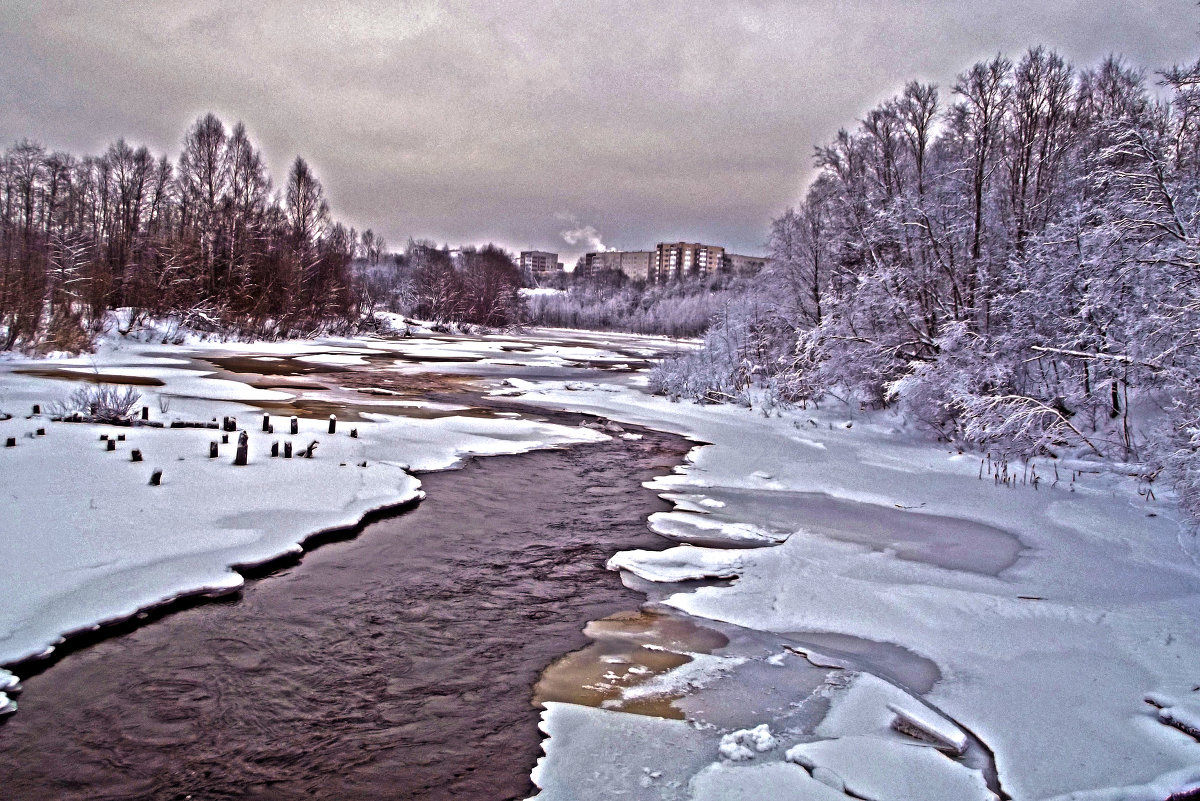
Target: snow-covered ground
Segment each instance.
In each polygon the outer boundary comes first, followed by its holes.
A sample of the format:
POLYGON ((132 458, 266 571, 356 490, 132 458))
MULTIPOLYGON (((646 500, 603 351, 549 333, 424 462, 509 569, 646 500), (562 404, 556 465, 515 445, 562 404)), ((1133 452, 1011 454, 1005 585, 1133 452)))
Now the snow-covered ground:
MULTIPOLYGON (((479 417, 465 407, 313 386, 280 365, 341 367, 363 365, 370 356, 384 369, 411 373, 446 366, 418 364, 427 355, 481 364, 504 362, 509 372, 568 366, 575 360, 623 360, 599 337, 573 333, 516 341, 506 337, 422 337, 394 340, 344 339, 231 346, 189 339, 185 347, 155 344, 162 332, 148 331, 142 341, 111 335, 94 355, 33 361, 8 354, 0 363, 0 414, 0 442, 15 439, 15 447, 0 447, 0 486, 7 501, 0 522, 0 665, 49 654, 66 637, 186 595, 233 593, 244 581, 236 569, 297 553, 312 534, 355 525, 366 513, 420 499, 422 492, 413 472, 452 468, 469 456, 520 453, 533 449, 604 439, 606 435, 586 427, 567 427, 506 416, 479 417), (51 406, 96 380, 136 383, 152 421, 169 425, 161 428, 51 422, 51 406), (221 430, 169 427, 170 421, 222 421, 228 415, 249 433, 249 465, 233 466, 238 432, 223 445, 221 430), (345 420, 329 435, 327 413, 305 414, 303 401, 348 402, 358 402, 353 423, 345 420), (273 415, 274 434, 262 432, 263 409, 286 408, 299 403, 298 434, 291 436, 287 415, 273 415), (302 451, 316 440, 314 458, 271 458, 272 443, 302 451), (219 371, 208 359, 238 358, 247 375, 219 371), (155 470, 162 470, 161 485, 148 485, 155 470), (219 456, 209 459, 209 446, 216 441, 219 456)), ((0 668, 0 714, 13 709, 14 677, 0 668)), ((652 355, 656 343, 633 337, 617 339, 626 353, 652 355)))
MULTIPOLYGON (((414 471, 449 468, 471 454, 512 453, 606 436, 590 428, 550 424, 425 400, 420 389, 451 376, 531 402, 680 433, 699 442, 687 465, 650 485, 677 505, 648 523, 679 545, 666 551, 618 553, 609 564, 690 625, 713 629, 700 639, 633 633, 629 655, 603 654, 600 707, 546 703, 546 755, 533 773, 545 799, 641 798, 652 799, 984 799, 1001 789, 1015 799, 1157 799, 1200 784, 1200 575, 1195 544, 1168 501, 1146 501, 1121 477, 1038 466, 1039 486, 998 487, 981 474, 979 458, 947 451, 878 419, 835 409, 770 416, 740 408, 672 403, 643 393, 645 361, 676 343, 578 331, 464 338, 417 330, 411 339, 332 339, 232 347, 189 340, 184 348, 112 338, 93 357, 0 363, 0 441, 13 436, 17 446, 0 449, 0 485, 9 499, 0 529, 0 664, 47 652, 67 635, 188 593, 234 592, 243 580, 234 568, 295 552, 314 532, 353 525, 364 513, 421 497, 414 471), (231 465, 237 434, 210 460, 207 447, 222 431, 55 423, 30 415, 99 375, 136 380, 155 421, 235 418, 250 435, 250 465, 231 465), (406 380, 384 386, 313 384, 305 370, 382 371, 406 380), (318 440, 314 459, 271 458, 269 445, 291 441, 297 451, 318 440), (349 409, 332 436, 326 432, 329 406, 349 409), (682 720, 630 713, 669 706, 682 720), (260 431, 264 408, 271 411, 275 434, 260 431), (291 413, 300 414, 298 435, 286 433, 291 413), (127 437, 110 452, 100 435, 127 437), (162 486, 147 486, 154 469, 163 469, 162 486)), ((11 677, 0 670, 0 710, 8 705, 11 677)))
MULTIPOLYGON (((650 521, 664 536, 710 544, 616 555, 609 565, 650 581, 736 576, 737 580, 668 595, 664 603, 697 617, 778 635, 783 643, 847 635, 858 642, 896 645, 936 666, 939 678, 926 693, 912 692, 896 682, 864 691, 870 671, 852 670, 804 703, 832 703, 830 716, 814 728, 788 722, 788 704, 765 707, 757 719, 740 721, 741 731, 766 723, 780 744, 731 760, 721 740, 737 732, 694 714, 688 722, 660 720, 605 710, 551 704, 544 715, 547 754, 535 774, 544 798, 846 798, 896 799, 989 797, 978 769, 895 731, 896 706, 935 717, 949 731, 969 731, 993 751, 1001 788, 1015 799, 1162 799, 1173 792, 1200 786, 1200 743, 1185 730, 1200 721, 1200 579, 1196 545, 1169 502, 1147 502, 1129 480, 1062 470, 1055 485, 1052 464, 1039 465, 1040 485, 996 486, 981 470, 980 457, 950 452, 874 418, 835 409, 768 417, 747 409, 672 403, 621 387, 514 383, 519 399, 673 431, 701 441, 684 468, 650 485, 680 503, 678 510, 650 521), (593 748, 611 748, 634 766, 595 759, 593 748), (830 722, 857 695, 852 724, 830 722), (723 526, 728 528, 730 550, 714 546, 723 526), (700 750, 703 757, 681 758, 681 749, 700 750), (775 546, 745 549, 752 539, 775 546)), ((775 657, 751 655, 763 666, 775 657)), ((719 675, 694 686, 720 684, 719 675)))

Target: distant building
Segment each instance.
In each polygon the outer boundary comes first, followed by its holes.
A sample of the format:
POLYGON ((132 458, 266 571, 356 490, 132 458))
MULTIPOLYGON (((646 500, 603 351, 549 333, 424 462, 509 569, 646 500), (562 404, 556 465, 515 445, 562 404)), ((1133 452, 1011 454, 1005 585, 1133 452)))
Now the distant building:
POLYGON ((727 272, 742 275, 753 275, 762 271, 768 264, 769 260, 765 257, 757 257, 727 253, 723 257, 721 270, 727 272))
POLYGON ((646 281, 649 277, 654 258, 654 251, 605 251, 588 253, 583 256, 577 269, 586 275, 593 275, 605 271, 619 271, 631 280, 646 281))
POLYGON ((695 243, 677 242, 675 243, 659 243, 654 253, 654 261, 650 271, 650 280, 655 283, 664 283, 668 281, 704 277, 721 271, 724 254, 724 247, 695 243))
POLYGON ((564 272, 564 265, 558 261, 558 253, 538 251, 524 251, 520 253, 519 266, 523 277, 527 284, 536 284, 541 280, 552 276, 556 274, 564 272))

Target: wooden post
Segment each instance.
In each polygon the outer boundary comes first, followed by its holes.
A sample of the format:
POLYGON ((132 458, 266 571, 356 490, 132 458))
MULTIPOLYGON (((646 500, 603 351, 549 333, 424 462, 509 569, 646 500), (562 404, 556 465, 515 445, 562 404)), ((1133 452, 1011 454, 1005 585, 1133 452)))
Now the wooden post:
POLYGON ((32 415, 39 415, 41 412, 40 405, 35 403, 32 407, 32 415))
POLYGON ((7 437, 5 443, 5 447, 10 448, 15 447, 17 443, 15 437, 7 437))
POLYGON ((350 432, 350 437, 353 438, 358 438, 358 432, 357 428, 352 428, 350 432))
POLYGON ((292 453, 293 447, 291 442, 287 440, 284 444, 283 458, 289 459, 292 458, 292 453))
POLYGON ((271 450, 271 457, 278 457, 280 450, 280 442, 276 441, 272 443, 271 450))
POLYGON ((262 421, 262 431, 267 434, 270 430, 270 417, 269 413, 264 413, 262 421))
POLYGON ((162 470, 154 470, 152 473, 149 484, 151 486, 159 486, 161 482, 162 470))
POLYGON ((209 458, 218 458, 218 443, 215 441, 211 441, 209 447, 209 458))
POLYGON ((222 434, 222 436, 221 440, 222 444, 228 444, 229 440, 229 438, 228 434, 222 434))
POLYGON ((138 449, 133 449, 131 453, 131 462, 142 462, 142 452, 138 449))
POLYGON ((249 438, 247 432, 243 430, 240 434, 234 464, 236 466, 244 466, 248 464, 248 444, 249 438))
POLYGON ((328 434, 334 434, 336 430, 336 421, 337 423, 336 415, 332 414, 329 417, 328 434))
POLYGON ((116 451, 116 441, 111 439, 107 441, 107 451, 116 451))
POLYGON ((298 432, 298 419, 295 415, 290 418, 290 433, 295 436, 298 432))
POLYGON ((141 412, 141 419, 146 422, 149 418, 149 406, 143 406, 141 412))

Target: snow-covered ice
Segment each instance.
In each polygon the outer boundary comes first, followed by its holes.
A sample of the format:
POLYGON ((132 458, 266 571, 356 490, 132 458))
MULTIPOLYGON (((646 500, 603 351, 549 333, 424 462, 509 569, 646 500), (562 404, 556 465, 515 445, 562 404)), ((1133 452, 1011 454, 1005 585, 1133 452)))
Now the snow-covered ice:
MULTIPOLYGON (((702 575, 737 575, 734 582, 669 595, 664 602, 689 614, 765 632, 826 632, 900 646, 937 666, 941 678, 922 699, 959 727, 976 734, 994 753, 1000 785, 1015 799, 1041 799, 1081 791, 1130 798, 1186 788, 1200 760, 1200 742, 1159 718, 1160 711, 1142 700, 1148 692, 1172 699, 1172 711, 1200 685, 1200 577, 1195 540, 1169 501, 1147 502, 1127 479, 1099 473, 1068 484, 1004 488, 979 479, 980 457, 946 451, 882 416, 856 415, 848 421, 844 408, 766 415, 756 410, 672 402, 616 385, 593 387, 549 381, 518 389, 518 398, 679 433, 701 443, 682 467, 648 485, 669 497, 690 496, 694 501, 650 522, 672 537, 688 514, 788 534, 777 546, 723 551, 680 546, 660 553, 620 553, 609 563, 642 577, 671 582, 702 575), (826 496, 825 525, 811 525, 799 501, 794 521, 778 519, 789 495, 826 496), (698 498, 726 499, 742 490, 780 502, 705 507, 698 498), (954 520, 965 535, 987 544, 980 555, 968 550, 943 559, 953 542, 954 520), (853 509, 866 510, 881 528, 848 536, 853 509), (904 529, 905 518, 930 533, 921 541, 904 529)), ((809 753, 829 770, 869 755, 892 763, 899 732, 839 736, 809 753)), ((946 799, 984 790, 977 772, 961 775, 950 756, 911 740, 903 746, 946 777, 946 799)), ((879 724, 890 726, 897 716, 883 704, 879 724)), ((552 755, 541 774, 554 773, 552 755)))

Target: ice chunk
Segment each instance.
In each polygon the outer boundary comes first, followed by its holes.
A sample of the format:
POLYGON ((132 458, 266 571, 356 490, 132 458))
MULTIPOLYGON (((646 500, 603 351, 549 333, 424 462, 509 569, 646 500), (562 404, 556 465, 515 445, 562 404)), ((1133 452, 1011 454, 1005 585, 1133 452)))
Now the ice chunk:
POLYGON ((967 801, 972 798, 981 801, 995 801, 996 797, 987 787, 982 774, 950 759, 936 749, 871 735, 804 743, 793 747, 786 752, 786 759, 800 765, 813 773, 830 771, 842 781, 847 794, 876 801, 907 801, 918 798, 924 801, 967 801))
POLYGON ((608 570, 626 570, 646 580, 656 582, 674 582, 712 578, 733 578, 739 575, 741 568, 741 561, 737 553, 686 545, 682 545, 662 552, 638 550, 621 552, 610 558, 607 564, 608 570))
POLYGON ((768 762, 757 765, 736 764, 722 761, 710 765, 693 777, 688 786, 688 797, 692 801, 764 801, 768 799, 803 799, 807 801, 846 801, 846 796, 824 785, 797 766, 783 762, 768 762))
POLYGON ((894 703, 888 703, 887 708, 897 716, 892 723, 892 727, 906 734, 931 741, 938 747, 958 755, 965 753, 968 745, 968 738, 962 730, 942 717, 925 707, 910 706, 906 708, 894 703))

